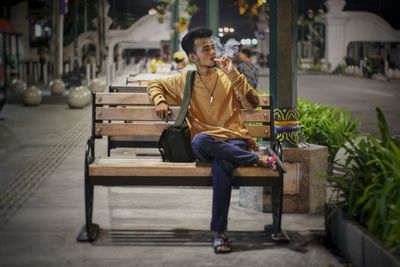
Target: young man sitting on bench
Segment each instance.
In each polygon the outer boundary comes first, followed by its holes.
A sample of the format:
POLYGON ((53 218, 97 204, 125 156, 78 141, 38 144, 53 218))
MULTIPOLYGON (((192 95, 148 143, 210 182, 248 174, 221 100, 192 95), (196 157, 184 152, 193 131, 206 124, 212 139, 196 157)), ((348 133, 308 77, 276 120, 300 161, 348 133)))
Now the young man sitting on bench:
MULTIPOLYGON (((188 112, 187 121, 191 131, 193 152, 198 160, 202 162, 208 162, 212 164, 212 174, 213 192, 211 229, 215 234, 213 245, 215 253, 226 253, 231 252, 231 246, 226 234, 234 168, 240 165, 252 166, 256 164, 275 169, 277 159, 275 155, 271 157, 259 154, 254 140, 250 137, 241 117, 240 108, 255 109, 259 104, 257 93, 248 82, 246 78, 235 69, 230 58, 224 56, 217 58, 215 48, 211 38, 212 30, 205 28, 198 28, 190 31, 184 37, 181 44, 190 61, 194 63, 197 69, 193 86, 191 102, 188 112)), ((182 103, 186 77, 186 71, 176 76, 150 82, 148 86, 148 92, 150 99, 156 106, 157 116, 166 121, 171 115, 171 110, 164 95, 168 95, 178 102, 182 103)))

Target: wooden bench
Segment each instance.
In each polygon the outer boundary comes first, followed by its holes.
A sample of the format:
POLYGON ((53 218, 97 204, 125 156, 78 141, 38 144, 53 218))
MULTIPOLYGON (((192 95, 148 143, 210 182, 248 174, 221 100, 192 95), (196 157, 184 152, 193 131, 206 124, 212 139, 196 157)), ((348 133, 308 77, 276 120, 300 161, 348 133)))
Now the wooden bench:
POLYGON ((137 75, 131 75, 130 73, 126 79, 126 85, 129 86, 139 86, 139 82, 135 80, 135 76, 137 75))
MULTIPOLYGON (((146 137, 157 138, 167 124, 159 119, 156 115, 154 104, 150 104, 147 93, 94 93, 92 101, 92 130, 91 135, 87 142, 85 153, 84 181, 85 187, 85 206, 86 222, 79 233, 78 241, 95 241, 99 232, 99 225, 92 222, 94 186, 212 186, 210 164, 198 163, 180 163, 162 162, 161 157, 148 157, 137 155, 130 158, 99 156, 95 154, 96 140, 105 137, 125 136, 132 137, 146 137)), ((281 229, 281 225, 283 190, 283 173, 280 169, 272 170, 264 167, 253 166, 249 167, 239 167, 235 170, 234 183, 239 186, 266 186, 271 187, 272 197, 272 225, 265 225, 265 231, 272 241, 287 241, 288 237, 281 229)), ((271 96, 259 95, 261 110, 248 111, 242 110, 242 117, 246 123, 250 124, 248 128, 250 134, 255 138, 261 138, 271 142, 277 154, 281 155, 280 145, 274 140, 272 113, 270 106, 271 96)), ((167 102, 171 105, 174 121, 179 111, 179 107, 175 106, 171 99, 167 98, 167 102)))

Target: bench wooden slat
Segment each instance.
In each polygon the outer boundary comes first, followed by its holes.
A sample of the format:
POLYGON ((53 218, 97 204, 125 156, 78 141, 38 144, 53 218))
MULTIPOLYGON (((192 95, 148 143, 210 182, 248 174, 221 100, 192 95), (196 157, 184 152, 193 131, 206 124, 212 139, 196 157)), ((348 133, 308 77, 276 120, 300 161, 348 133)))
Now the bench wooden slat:
MULTIPOLYGON (((151 104, 148 98, 148 93, 125 93, 119 92, 117 93, 97 93, 95 103, 97 105, 146 105, 151 104)), ((265 107, 269 106, 269 95, 259 95, 260 106, 265 107)), ((176 105, 177 103, 167 96, 166 98, 167 102, 171 105, 176 105)))
MULTIPOLYGON (((156 114, 155 108, 152 104, 152 106, 128 107, 124 108, 112 107, 98 107, 96 110, 96 120, 121 120, 156 121, 160 121, 159 117, 156 114)), ((270 116, 269 110, 242 110, 242 117, 245 122, 269 122, 270 116)), ((176 120, 178 114, 179 114, 180 107, 171 107, 172 111, 170 120, 176 120)))
MULTIPOLYGON (((172 124, 161 123, 160 124, 150 123, 95 123, 95 131, 96 135, 101 136, 143 136, 156 137, 160 136, 162 132, 165 127, 172 124)), ((261 138, 270 138, 270 126, 264 125, 251 125, 247 126, 249 133, 252 137, 261 138)))
MULTIPOLYGON (((100 107, 96 109, 96 120, 121 120, 144 121, 160 121, 160 118, 156 115, 155 106, 151 105, 152 106, 128 107, 123 108, 113 107, 100 107)), ((180 109, 179 107, 171 107, 172 111, 170 121, 176 120, 178 114, 180 109)))
POLYGON ((269 110, 241 110, 241 114, 242 118, 245 122, 270 122, 270 114, 269 110))
POLYGON ((137 75, 129 75, 126 79, 127 82, 134 82, 135 80, 135 76, 137 75))
MULTIPOLYGON (((123 105, 127 106, 132 105, 152 105, 154 104, 150 103, 149 98, 147 93, 126 93, 118 92, 118 93, 96 94, 96 105, 123 105)), ((171 105, 176 105, 176 102, 168 96, 166 96, 166 98, 167 102, 171 105)))
MULTIPOLYGON (((180 176, 174 176, 176 177, 169 176, 165 177, 149 176, 144 176, 142 177, 138 176, 133 178, 128 176, 117 176, 113 177, 107 176, 90 176, 87 182, 91 185, 116 186, 168 186, 166 187, 175 186, 212 186, 212 181, 211 177, 192 176, 189 180, 188 177, 180 176)), ((233 184, 240 186, 270 186, 278 183, 279 179, 278 177, 267 177, 253 176, 247 177, 235 176, 233 180, 233 184)))
POLYGON ((139 86, 110 86, 109 91, 112 92, 119 92, 130 93, 146 93, 147 91, 147 87, 139 86))
MULTIPOLYGON (((155 158, 149 159, 115 158, 106 158, 102 159, 97 158, 93 163, 89 165, 89 176, 128 176, 133 177, 137 176, 172 177, 190 177, 210 177, 211 173, 211 167, 209 164, 197 163, 178 163, 164 162, 160 159, 155 158)), ((234 176, 249 177, 257 176, 258 177, 279 177, 279 171, 274 171, 268 168, 251 166, 253 167, 238 167, 235 171, 234 176)))
POLYGON ((270 126, 268 125, 248 125, 247 128, 251 137, 256 138, 265 138, 269 139, 270 137, 270 126))
POLYGON ((103 94, 97 93, 95 99, 95 104, 98 105, 147 105, 151 104, 149 100, 148 95, 145 93, 105 93, 103 94))
POLYGON ((96 135, 107 136, 140 136, 159 137, 165 127, 172 124, 161 123, 159 124, 150 123, 146 124, 147 123, 119 123, 121 124, 113 123, 95 123, 95 131, 96 135))
POLYGON ((139 82, 135 81, 133 82, 126 82, 126 85, 129 86, 139 86, 139 82))
POLYGON ((159 136, 155 137, 155 136, 150 137, 146 136, 147 137, 140 136, 142 137, 134 136, 113 136, 109 138, 113 141, 128 141, 126 142, 133 141, 140 142, 140 141, 144 142, 153 141, 157 141, 159 140, 159 136))

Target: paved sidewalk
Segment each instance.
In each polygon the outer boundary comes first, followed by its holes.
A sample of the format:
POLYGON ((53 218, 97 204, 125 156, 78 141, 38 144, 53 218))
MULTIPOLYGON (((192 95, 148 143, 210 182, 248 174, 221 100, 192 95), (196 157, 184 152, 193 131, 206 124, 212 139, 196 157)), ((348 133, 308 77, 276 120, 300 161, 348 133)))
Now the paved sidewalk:
MULTIPOLYGON (((8 217, 0 227, 0 266, 264 266, 341 266, 334 257, 321 245, 319 238, 323 230, 323 217, 319 215, 297 214, 284 214, 283 225, 293 239, 291 243, 278 246, 267 242, 262 230, 264 225, 271 222, 271 215, 238 207, 239 190, 233 191, 229 220, 230 236, 233 242, 234 253, 226 255, 215 255, 211 247, 211 234, 208 230, 211 211, 211 189, 141 187, 137 188, 95 188, 94 221, 100 224, 102 231, 99 239, 92 244, 76 242, 76 237, 84 221, 83 166, 85 141, 89 134, 90 107, 78 110, 69 109, 66 104, 52 104, 31 108, 8 103, 0 114, 5 120, 0 121, 0 217, 8 217)), ((100 141, 101 148, 95 153, 105 153, 104 141, 100 141)))

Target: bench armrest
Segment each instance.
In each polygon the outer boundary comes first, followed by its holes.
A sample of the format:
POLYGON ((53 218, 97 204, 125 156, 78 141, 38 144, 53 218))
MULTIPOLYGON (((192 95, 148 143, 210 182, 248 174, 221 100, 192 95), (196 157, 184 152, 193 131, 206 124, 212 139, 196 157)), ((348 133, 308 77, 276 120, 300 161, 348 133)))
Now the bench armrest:
POLYGON ((277 160, 277 165, 280 170, 284 173, 286 173, 286 170, 283 165, 282 160, 282 147, 279 140, 275 139, 273 143, 271 143, 271 147, 267 147, 267 150, 268 154, 272 155, 276 155, 278 159, 277 160))
POLYGON ((271 144, 271 148, 276 155, 282 160, 282 148, 281 144, 279 140, 275 139, 271 144))

